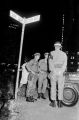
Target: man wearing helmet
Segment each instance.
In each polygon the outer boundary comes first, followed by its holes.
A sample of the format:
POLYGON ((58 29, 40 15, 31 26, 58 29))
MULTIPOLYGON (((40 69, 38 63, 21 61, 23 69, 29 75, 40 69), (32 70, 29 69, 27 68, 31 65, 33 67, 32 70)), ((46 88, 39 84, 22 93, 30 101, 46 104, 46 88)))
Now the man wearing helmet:
POLYGON ((50 73, 49 77, 50 75, 51 89, 51 101, 50 106, 51 106, 55 107, 56 105, 56 101, 55 103, 56 99, 56 82, 58 85, 58 106, 61 107, 62 106, 63 94, 64 80, 65 79, 63 75, 64 71, 65 72, 67 65, 67 57, 66 53, 61 50, 61 46, 62 47, 60 42, 57 42, 54 44, 55 50, 50 52, 49 63, 49 69, 50 73))
POLYGON ((38 86, 38 98, 40 98, 40 97, 44 99, 46 99, 44 95, 46 91, 47 85, 47 65, 48 53, 45 53, 44 56, 45 58, 44 59, 40 59, 39 62, 38 67, 39 73, 38 86))
POLYGON ((27 89, 27 96, 26 94, 27 98, 26 96, 26 101, 32 102, 36 99, 33 98, 33 91, 34 91, 36 87, 36 83, 38 78, 38 61, 40 57, 40 53, 36 53, 35 55, 34 53, 34 59, 32 59, 32 60, 28 62, 26 66, 29 72, 30 72, 28 76, 28 80, 27 89))

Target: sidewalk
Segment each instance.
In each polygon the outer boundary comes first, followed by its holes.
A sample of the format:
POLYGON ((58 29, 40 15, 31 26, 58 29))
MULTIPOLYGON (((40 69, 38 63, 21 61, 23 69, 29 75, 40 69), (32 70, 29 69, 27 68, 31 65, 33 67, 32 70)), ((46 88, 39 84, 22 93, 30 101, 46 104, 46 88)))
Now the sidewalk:
POLYGON ((58 108, 53 108, 50 106, 49 105, 50 101, 47 99, 48 100, 44 100, 40 99, 42 100, 37 100, 37 101, 33 103, 29 102, 26 102, 24 98, 21 98, 16 101, 16 105, 15 112, 16 110, 16 115, 13 115, 10 120, 51 120, 53 117, 53 120, 78 120, 78 117, 77 117, 79 113, 78 112, 79 103, 73 107, 66 107, 60 108, 56 107, 58 108))

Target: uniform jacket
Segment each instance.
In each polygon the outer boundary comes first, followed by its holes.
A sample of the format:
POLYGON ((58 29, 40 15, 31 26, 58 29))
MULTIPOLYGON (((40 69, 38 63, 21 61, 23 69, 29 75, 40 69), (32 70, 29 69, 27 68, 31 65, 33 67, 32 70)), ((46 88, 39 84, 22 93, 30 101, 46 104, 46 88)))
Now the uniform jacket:
POLYGON ((38 64, 39 68, 39 71, 41 72, 44 71, 42 72, 47 72, 47 61, 44 60, 46 59, 41 59, 38 64))
POLYGON ((60 50, 55 50, 56 51, 52 51, 50 54, 52 55, 50 55, 49 64, 49 69, 50 71, 54 71, 59 69, 60 70, 63 72, 66 70, 67 64, 67 57, 66 53, 60 50))
POLYGON ((38 71, 38 61, 37 61, 34 59, 32 59, 32 60, 28 62, 26 66, 28 70, 32 72, 33 73, 37 73, 38 71))

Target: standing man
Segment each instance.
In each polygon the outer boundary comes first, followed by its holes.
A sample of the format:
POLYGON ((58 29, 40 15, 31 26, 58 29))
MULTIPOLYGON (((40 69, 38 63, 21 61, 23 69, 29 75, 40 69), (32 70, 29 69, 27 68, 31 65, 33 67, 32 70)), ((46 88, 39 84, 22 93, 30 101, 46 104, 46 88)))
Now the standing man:
POLYGON ((38 86, 38 98, 40 98, 40 97, 44 99, 46 99, 44 95, 46 91, 47 85, 47 65, 48 53, 45 53, 44 56, 46 58, 39 60, 38 68, 39 72, 38 86))
POLYGON ((62 47, 60 42, 57 42, 54 44, 55 50, 50 53, 49 62, 49 67, 50 75, 51 89, 51 101, 50 106, 56 107, 55 106, 57 105, 55 104, 56 98, 56 83, 58 83, 58 107, 62 107, 63 93, 64 84, 65 76, 62 74, 65 72, 67 65, 67 57, 66 53, 61 50, 62 47))
POLYGON ((29 72, 26 67, 27 63, 25 60, 25 64, 24 62, 19 70, 20 72, 21 70, 21 76, 20 83, 19 87, 18 92, 22 94, 20 95, 25 95, 26 98, 25 92, 26 94, 26 87, 27 85, 29 72), (25 87, 23 87, 25 89, 22 89, 22 88, 23 84, 25 87))
POLYGON ((27 96, 26 94, 27 98, 26 96, 26 101, 33 102, 35 101, 33 100, 37 100, 33 98, 33 94, 36 88, 36 83, 38 79, 38 61, 40 57, 40 53, 36 53, 35 55, 34 53, 34 59, 32 59, 32 60, 28 62, 26 66, 29 72, 30 72, 28 76, 28 80, 27 89, 27 96))

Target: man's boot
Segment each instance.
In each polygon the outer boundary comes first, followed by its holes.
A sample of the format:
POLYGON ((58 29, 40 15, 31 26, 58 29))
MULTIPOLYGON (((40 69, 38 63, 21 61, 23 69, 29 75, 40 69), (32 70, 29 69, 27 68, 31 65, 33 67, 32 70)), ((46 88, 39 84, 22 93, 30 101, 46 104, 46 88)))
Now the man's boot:
POLYGON ((38 97, 36 97, 40 99, 41 97, 41 93, 38 93, 38 97))
POLYGON ((34 96, 32 96, 29 98, 33 101, 37 101, 38 100, 32 97, 34 96))
POLYGON ((62 100, 58 100, 58 107, 61 107, 59 108, 63 107, 62 100))
POLYGON ((54 100, 53 99, 49 105, 53 107, 56 107, 56 101, 54 100))
POLYGON ((28 96, 30 97, 26 97, 26 101, 29 102, 34 102, 34 100, 32 96, 28 96))
POLYGON ((26 97, 26 101, 29 102, 30 102, 30 96, 28 97, 26 97))
POLYGON ((41 93, 41 98, 46 99, 46 96, 45 98, 44 93, 41 93))

